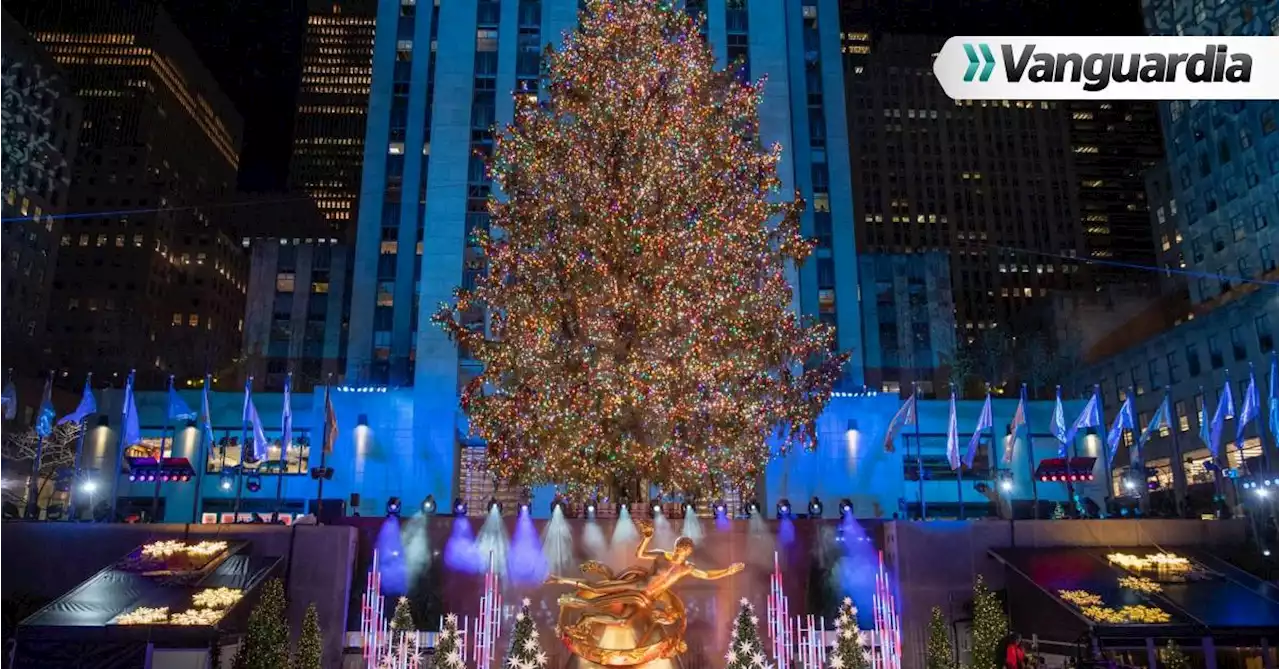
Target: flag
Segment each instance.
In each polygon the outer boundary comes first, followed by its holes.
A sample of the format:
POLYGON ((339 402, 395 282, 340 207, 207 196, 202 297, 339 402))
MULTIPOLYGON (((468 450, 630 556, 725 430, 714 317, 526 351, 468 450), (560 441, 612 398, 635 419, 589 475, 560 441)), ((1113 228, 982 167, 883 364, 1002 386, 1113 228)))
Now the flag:
POLYGON ((215 440, 212 428, 211 413, 209 397, 209 391, 211 383, 211 375, 206 374, 204 386, 202 393, 202 414, 201 421, 203 424, 203 429, 204 437, 209 444, 213 444, 215 440))
POLYGON ((1098 427, 1103 425, 1101 413, 1099 393, 1096 385, 1088 402, 1066 435, 1063 447, 1063 451, 1060 457, 1065 457, 1065 445, 1073 443, 1077 432, 1082 428, 1091 427, 1098 427))
POLYGON ((894 452, 894 439, 903 426, 916 424, 916 394, 914 393, 906 400, 892 418, 885 434, 884 447, 885 452, 894 452))
POLYGON ((326 386, 325 397, 325 417, 324 419, 325 439, 323 446, 323 452, 332 452, 336 440, 338 436, 338 427, 336 413, 331 398, 329 386, 326 386))
POLYGON ((1014 448, 1020 431, 1027 426, 1026 417, 1025 396, 1021 397, 1017 406, 1013 417, 1009 425, 1010 432, 1009 443, 1003 454, 1003 464, 1008 465, 1012 464, 1014 448))
POLYGON ((122 449, 142 442, 137 412, 136 403, 134 395, 134 386, 135 372, 131 371, 126 384, 125 399, 123 410, 123 429, 121 445, 122 449))
POLYGON ((241 445, 244 450, 242 460, 248 462, 255 462, 268 445, 262 422, 251 397, 252 377, 246 383, 242 422, 250 427, 251 433, 248 443, 241 445))
POLYGON ((293 436, 292 427, 291 392, 291 373, 286 376, 283 394, 283 402, 281 432, 281 454, 280 458, 283 463, 287 458, 287 450, 292 441, 293 436))
POLYGON ((52 372, 46 379, 35 427, 37 434, 41 437, 48 437, 52 432, 55 416, 56 416, 51 397, 52 391, 52 372))
POLYGON ((1271 433, 1272 437, 1276 442, 1277 446, 1280 446, 1280 369, 1277 368, 1277 361, 1274 357, 1270 374, 1270 405, 1269 409, 1271 433))
POLYGON ((1204 390, 1202 386, 1200 389, 1200 413, 1198 420, 1200 429, 1199 434, 1201 440, 1207 448, 1216 449, 1214 446, 1210 446, 1211 438, 1211 422, 1207 402, 1207 398, 1204 394, 1204 390))
POLYGON ((1062 404, 1060 386, 1056 393, 1056 400, 1052 418, 1051 431, 1053 435, 1059 443, 1058 458, 1065 458, 1067 453, 1066 442, 1067 444, 1067 434, 1064 411, 1062 404))
POLYGON ((168 418, 170 421, 189 420, 196 418, 196 414, 185 402, 176 391, 173 384, 173 375, 169 377, 168 397, 168 418))
MULTIPOLYGON (((1136 422, 1133 415, 1132 402, 1132 395, 1127 395, 1120 408, 1107 435, 1107 465, 1112 463, 1120 445, 1123 429, 1134 430, 1136 422)), ((1135 457, 1131 454, 1131 462, 1136 462, 1135 457)))
POLYGON ((79 423, 89 416, 97 411, 96 401, 92 391, 91 382, 92 373, 87 376, 85 383, 81 401, 75 410, 71 413, 64 416, 57 421, 58 426, 64 423, 79 423))
POLYGON ((1245 429, 1249 421, 1255 418, 1258 414, 1260 403, 1256 387, 1254 374, 1251 368, 1248 384, 1245 391, 1245 396, 1242 400, 1242 405, 1237 422, 1237 431, 1236 438, 1237 442, 1242 442, 1245 429))
POLYGON ((1168 396, 1166 393, 1150 422, 1145 427, 1141 433, 1137 441, 1136 446, 1131 454, 1131 463, 1138 463, 1142 449, 1150 438, 1152 434, 1163 427, 1174 429, 1170 418, 1168 396))
POLYGON ((987 394, 986 399, 983 406, 976 426, 974 432, 969 441, 965 456, 965 466, 972 469, 974 459, 981 437, 982 432, 989 429, 993 426, 992 407, 990 394, 987 394))
POLYGON ((12 420, 16 417, 18 405, 16 387, 11 379, 7 379, 3 391, 0 395, 0 401, 3 405, 3 414, 4 420, 12 420))
POLYGON ((947 433, 947 455, 948 461, 953 471, 959 469, 961 465, 961 460, 959 452, 958 431, 958 427, 956 411, 956 400, 954 391, 952 391, 950 401, 949 419, 947 433))
POLYGON ((1234 404, 1231 393, 1230 379, 1224 382, 1223 389, 1219 396, 1219 401, 1212 420, 1209 437, 1210 437, 1209 448, 1214 458, 1218 458, 1222 430, 1225 420, 1231 417, 1234 411, 1234 404))

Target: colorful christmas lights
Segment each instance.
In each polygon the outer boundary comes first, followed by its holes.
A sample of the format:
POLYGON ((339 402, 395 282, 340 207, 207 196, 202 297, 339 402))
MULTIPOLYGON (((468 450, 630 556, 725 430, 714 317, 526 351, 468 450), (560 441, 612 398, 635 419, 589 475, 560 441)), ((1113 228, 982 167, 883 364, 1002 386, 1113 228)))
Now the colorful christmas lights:
POLYGON ((772 453, 768 442, 776 433, 779 451, 815 444, 815 423, 848 356, 831 354, 832 328, 798 320, 786 271, 804 261, 813 247, 799 232, 800 197, 779 192, 777 166, 782 147, 760 147, 757 114, 764 82, 741 83, 731 71, 719 71, 693 19, 674 6, 647 0, 601 0, 587 4, 579 30, 547 55, 546 104, 517 96, 515 123, 497 137, 490 169, 504 197, 490 199, 489 210, 498 235, 480 229, 475 236, 488 265, 473 289, 458 292, 455 304, 444 306, 434 319, 484 365, 484 372, 464 390, 462 402, 474 434, 487 442, 488 467, 501 479, 522 484, 558 481, 574 490, 593 489, 619 473, 676 490, 749 488, 772 453))

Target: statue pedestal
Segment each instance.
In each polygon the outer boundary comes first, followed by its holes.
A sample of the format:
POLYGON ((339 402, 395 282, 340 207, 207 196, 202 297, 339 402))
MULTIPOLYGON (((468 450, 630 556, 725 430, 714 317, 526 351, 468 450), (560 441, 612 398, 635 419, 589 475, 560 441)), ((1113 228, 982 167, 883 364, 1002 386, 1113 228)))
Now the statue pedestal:
MULTIPOLYGON (((637 648, 638 642, 634 632, 631 628, 617 627, 612 627, 604 630, 597 643, 600 648, 622 650, 637 648)), ((676 663, 670 659, 662 659, 654 660, 640 664, 614 664, 606 665, 591 661, 575 655, 573 665, 574 669, 613 669, 617 667, 627 667, 631 669, 676 669, 676 663)), ((623 659, 619 654, 618 659, 623 659)))

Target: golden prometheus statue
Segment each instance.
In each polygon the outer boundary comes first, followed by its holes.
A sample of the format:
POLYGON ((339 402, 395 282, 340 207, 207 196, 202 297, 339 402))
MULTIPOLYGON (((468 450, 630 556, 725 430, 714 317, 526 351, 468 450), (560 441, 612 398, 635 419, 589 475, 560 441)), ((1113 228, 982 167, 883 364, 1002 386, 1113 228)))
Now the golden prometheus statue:
POLYGON ((546 583, 573 586, 578 591, 559 597, 560 613, 557 633, 570 651, 587 662, 610 667, 643 665, 671 659, 687 650, 684 638, 686 620, 683 602, 670 589, 685 577, 714 581, 744 570, 742 562, 721 570, 701 570, 688 561, 695 544, 687 537, 678 537, 672 550, 648 549, 654 530, 650 523, 641 523, 642 540, 637 549, 635 557, 653 562, 650 566, 636 565, 615 573, 608 567, 592 560, 580 566, 582 572, 600 574, 603 578, 594 581, 550 575, 546 583))

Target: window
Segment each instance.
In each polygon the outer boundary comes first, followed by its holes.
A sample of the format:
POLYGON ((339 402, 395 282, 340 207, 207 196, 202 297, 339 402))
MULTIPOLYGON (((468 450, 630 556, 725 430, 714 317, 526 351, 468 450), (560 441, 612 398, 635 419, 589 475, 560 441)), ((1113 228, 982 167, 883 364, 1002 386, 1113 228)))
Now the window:
POLYGON ((1189 431, 1190 427, 1190 422, 1186 410, 1187 409, 1185 401, 1177 401, 1174 405, 1174 411, 1178 427, 1178 431, 1183 432, 1189 431))
POLYGON ((398 251, 398 242, 394 241, 383 241, 380 245, 380 255, 395 255, 398 251))
POLYGON ((1245 360, 1247 356, 1247 350, 1244 342, 1243 329, 1243 325, 1235 325, 1230 328, 1229 335, 1234 361, 1240 361, 1245 360))
POLYGON ((377 306, 382 307, 391 307, 394 303, 394 282, 379 282, 378 286, 376 302, 377 306))
POLYGON ((1166 353, 1166 363, 1168 374, 1168 381, 1170 384, 1174 384, 1178 383, 1180 379, 1179 366, 1177 359, 1176 353, 1166 353))
POLYGON ((1211 366, 1214 370, 1222 368, 1224 363, 1221 348, 1216 336, 1209 336, 1207 340, 1211 366))
POLYGON ((1264 315, 1255 317, 1254 322, 1260 352, 1265 353, 1275 350, 1275 334, 1274 330, 1270 325, 1266 316, 1264 315))
POLYGON ((294 290, 295 278, 295 274, 291 272, 282 272, 277 274, 276 283, 276 291, 279 292, 292 293, 294 290))
POLYGON ((313 281, 311 285, 311 292, 317 294, 327 294, 329 291, 329 282, 325 281, 313 281))
POLYGON ((1201 364, 1198 352, 1198 347, 1194 344, 1189 344, 1186 348, 1186 359, 1191 377, 1195 377, 1199 375, 1201 371, 1201 364))
POLYGON ((194 313, 189 315, 188 320, 188 325, 192 327, 197 327, 199 324, 199 315, 194 313))
POLYGON ((1254 222, 1254 226, 1255 230, 1260 230, 1267 227, 1268 221, 1265 213, 1261 205, 1254 205, 1251 210, 1254 222))
POLYGON ((183 321, 183 314, 179 313, 174 313, 172 319, 171 325, 176 326, 180 326, 183 321))
POLYGON ((1149 360, 1148 365, 1148 374, 1150 382, 1150 387, 1153 389, 1159 388, 1162 384, 1160 380, 1159 371, 1159 360, 1154 358, 1149 360))
POLYGON ((1264 244, 1259 247, 1259 252, 1261 264, 1261 271, 1269 271, 1275 269, 1276 266, 1274 257, 1272 254, 1272 248, 1270 244, 1264 244))
POLYGON ((1130 381, 1136 395, 1140 396, 1144 394, 1145 390, 1141 380, 1139 368, 1137 365, 1130 368, 1130 381))

